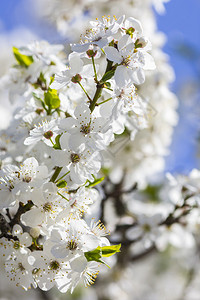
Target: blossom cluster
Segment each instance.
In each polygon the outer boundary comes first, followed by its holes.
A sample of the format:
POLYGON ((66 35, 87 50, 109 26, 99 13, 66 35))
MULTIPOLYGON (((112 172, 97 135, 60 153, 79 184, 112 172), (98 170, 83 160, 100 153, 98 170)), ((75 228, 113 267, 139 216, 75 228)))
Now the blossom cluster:
MULTIPOLYGON (((134 4, 131 0, 125 0, 122 5, 121 0, 112 0, 112 2, 107 0, 101 0, 97 2, 93 0, 71 0, 66 2, 65 0, 37 0, 35 3, 36 8, 39 12, 42 18, 46 18, 56 25, 57 30, 64 36, 68 35, 72 38, 74 38, 74 35, 79 35, 80 29, 84 27, 88 21, 89 17, 99 16, 104 15, 107 11, 112 15, 116 14, 117 16, 121 13, 126 13, 127 16, 134 16, 140 19, 143 14, 147 17, 152 14, 151 7, 153 6, 159 14, 163 14, 165 10, 164 4, 171 0, 134 0, 134 4), (148 11, 144 8, 148 7, 148 11), (71 30, 71 29, 73 29, 73 35, 71 30)), ((144 25, 147 25, 144 17, 144 25)))
POLYGON ((139 85, 144 83, 146 70, 155 70, 155 64, 151 54, 151 42, 144 36, 141 22, 131 17, 127 19, 123 16, 118 19, 107 17, 91 22, 91 27, 79 44, 72 44, 72 53, 66 58, 62 52, 64 47, 60 45, 50 45, 45 41, 33 43, 25 47, 13 48, 16 63, 0 83, 8 88, 12 104, 20 98, 21 104, 17 109, 10 127, 2 133, 1 140, 0 201, 1 217, 1 233, 0 237, 1 253, 7 274, 11 281, 27 290, 32 286, 46 291, 55 286, 62 292, 73 290, 82 278, 86 286, 94 282, 104 258, 119 251, 120 245, 111 245, 106 237, 108 233, 101 221, 91 221, 89 226, 83 218, 94 202, 99 200, 100 195, 95 186, 103 180, 99 172, 104 166, 104 154, 115 136, 139 121, 139 127, 133 126, 133 132, 140 127, 144 128, 148 126, 147 111, 148 101, 138 95, 137 90, 139 85))

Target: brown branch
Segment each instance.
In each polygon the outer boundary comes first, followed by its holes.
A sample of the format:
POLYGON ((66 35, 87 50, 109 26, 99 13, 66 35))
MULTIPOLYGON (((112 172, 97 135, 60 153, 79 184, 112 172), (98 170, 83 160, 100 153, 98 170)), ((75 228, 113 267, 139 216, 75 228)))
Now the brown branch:
POLYGON ((17 212, 13 218, 9 223, 9 224, 12 229, 15 224, 19 224, 20 223, 20 219, 22 214, 28 211, 32 208, 33 204, 33 203, 30 199, 26 205, 25 205, 21 202, 19 203, 19 207, 17 212))

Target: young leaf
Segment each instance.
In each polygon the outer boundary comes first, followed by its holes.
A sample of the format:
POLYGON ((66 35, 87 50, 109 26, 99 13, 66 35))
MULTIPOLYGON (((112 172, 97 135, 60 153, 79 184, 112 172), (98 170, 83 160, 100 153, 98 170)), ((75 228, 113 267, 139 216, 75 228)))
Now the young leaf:
POLYGON ((16 59, 19 64, 20 65, 27 68, 28 66, 32 64, 34 60, 33 60, 32 56, 28 56, 24 55, 19 52, 18 48, 14 47, 13 48, 13 53, 16 59))
POLYGON ((60 105, 60 100, 57 94, 57 91, 53 89, 48 88, 50 89, 45 93, 44 94, 44 99, 45 103, 49 108, 54 109, 58 108, 60 105))
POLYGON ((117 245, 115 245, 102 247, 98 247, 94 250, 87 252, 84 253, 85 256, 88 261, 95 261, 99 262, 104 263, 101 259, 103 257, 108 257, 113 255, 118 252, 120 252, 121 244, 117 245))
POLYGON ((99 259, 103 256, 101 256, 101 252, 99 248, 101 247, 99 247, 97 248, 96 249, 92 251, 86 252, 84 254, 88 262, 89 261, 94 261, 104 263, 99 259))
POLYGON ((103 78, 102 76, 101 82, 105 83, 107 81, 113 77, 115 72, 115 69, 113 69, 104 74, 103 78))
POLYGON ((107 257, 111 256, 116 253, 119 252, 120 252, 121 244, 117 244, 119 245, 114 245, 110 246, 100 247, 101 249, 102 257, 107 257))

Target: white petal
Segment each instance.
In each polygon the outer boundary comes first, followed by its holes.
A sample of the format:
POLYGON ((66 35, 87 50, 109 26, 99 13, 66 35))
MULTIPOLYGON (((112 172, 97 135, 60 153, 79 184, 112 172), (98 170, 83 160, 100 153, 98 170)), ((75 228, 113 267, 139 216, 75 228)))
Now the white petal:
POLYGON ((85 234, 81 236, 81 240, 84 244, 82 248, 83 251, 85 252, 90 251, 96 249, 99 245, 99 240, 95 235, 89 234, 85 234))
POLYGON ((57 166, 61 167, 68 166, 71 161, 70 158, 70 153, 67 152, 69 151, 55 150, 51 155, 53 163, 57 166))
POLYGON ((124 35, 119 39, 118 44, 118 49, 119 51, 129 44, 130 42, 131 44, 131 37, 130 36, 126 34, 127 35, 124 35))
POLYGON ((69 141, 69 145, 70 149, 80 149, 80 146, 83 145, 85 146, 86 140, 86 139, 82 133, 78 132, 75 136, 75 134, 70 136, 69 141))
POLYGON ((75 133, 77 130, 77 128, 79 124, 77 120, 71 117, 67 117, 69 118, 62 119, 59 126, 60 128, 65 130, 70 133, 75 133))
POLYGON ((73 51, 80 53, 85 52, 89 49, 90 43, 87 43, 83 44, 77 44, 71 45, 72 52, 73 51))
POLYGON ((69 251, 66 247, 66 245, 54 245, 51 250, 52 255, 56 257, 57 258, 64 258, 69 255, 69 251))
POLYGON ((71 79, 71 75, 70 70, 65 70, 67 71, 64 71, 58 74, 56 74, 53 82, 50 86, 52 89, 60 89, 64 87, 71 79))
POLYGON ((70 134, 68 133, 63 133, 61 137, 60 138, 60 144, 62 149, 69 149, 69 140, 70 134))
POLYGON ((80 58, 80 55, 76 53, 71 53, 69 56, 69 62, 71 69, 71 74, 79 74, 81 71, 83 67, 83 62, 80 58))
POLYGON ((137 31, 137 35, 139 33, 141 35, 143 31, 141 23, 136 19, 132 17, 129 17, 125 22, 125 26, 127 26, 127 25, 132 27, 137 31), (127 24, 130 22, 132 24, 127 24))
POLYGON ((140 85, 140 84, 144 83, 145 79, 145 75, 143 70, 141 68, 137 68, 134 70, 128 70, 128 73, 130 77, 132 83, 140 85))
POLYGON ((123 59, 122 57, 116 48, 112 47, 106 47, 104 50, 108 59, 109 60, 119 64, 121 63, 123 59))
POLYGON ((84 271, 87 265, 87 263, 88 263, 86 258, 84 257, 86 256, 80 256, 76 258, 71 261, 70 260, 70 265, 73 271, 80 273, 84 271))
POLYGON ((41 224, 42 222, 43 224, 44 217, 44 213, 41 213, 41 210, 37 208, 34 208, 29 211, 28 211, 21 216, 21 221, 27 226, 34 227, 41 224))
POLYGON ((81 124, 86 124, 90 122, 91 112, 88 106, 89 105, 84 104, 82 105, 78 105, 76 109, 75 110, 74 114, 75 116, 78 120, 80 124, 83 123, 81 124))
POLYGON ((128 70, 127 68, 123 66, 119 66, 119 68, 118 66, 115 72, 114 78, 118 87, 122 88, 123 87, 127 84, 127 70, 128 70))
POLYGON ((17 224, 15 224, 12 231, 12 234, 16 236, 21 236, 19 235, 23 233, 23 230, 21 226, 17 224))

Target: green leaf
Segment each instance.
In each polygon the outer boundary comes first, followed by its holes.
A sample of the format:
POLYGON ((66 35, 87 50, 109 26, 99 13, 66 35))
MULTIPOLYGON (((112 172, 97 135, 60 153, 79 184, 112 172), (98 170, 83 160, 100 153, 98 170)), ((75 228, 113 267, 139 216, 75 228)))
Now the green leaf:
POLYGON ((55 143, 53 147, 55 149, 61 149, 60 140, 61 134, 59 135, 57 135, 55 139, 55 143))
POLYGON ((18 48, 14 47, 13 48, 13 53, 15 57, 15 58, 19 64, 20 65, 27 68, 27 67, 33 63, 33 61, 34 61, 32 56, 28 56, 24 55, 19 52, 18 48))
POLYGON ((84 254, 88 262, 89 261, 94 261, 98 262, 103 263, 100 258, 102 257, 101 254, 100 248, 99 250, 98 248, 100 247, 96 248, 96 249, 92 251, 86 252, 84 254))
POLYGON ((65 180, 61 180, 55 185, 59 188, 63 188, 67 186, 67 182, 65 180))
POLYGON ((56 90, 52 89, 49 88, 47 92, 44 93, 44 100, 46 105, 51 109, 57 109, 60 105, 60 100, 59 98, 56 90))
POLYGON ((89 185, 85 186, 88 188, 93 187, 102 182, 105 178, 106 177, 96 178, 95 177, 93 174, 94 181, 92 182, 88 180, 87 182, 89 182, 89 185))
POLYGON ((104 74, 101 80, 102 83, 104 83, 113 77, 115 72, 115 69, 113 69, 104 74))
MULTIPOLYGON (((86 257, 87 261, 94 261, 99 262, 105 264, 105 262, 100 259, 103 257, 108 257, 113 255, 118 252, 120 252, 121 244, 117 245, 101 247, 98 247, 95 249, 91 251, 87 252, 84 253, 85 257, 86 257)), ((107 264, 106 265, 109 267, 107 264)))
POLYGON ((108 257, 114 255, 115 253, 120 252, 121 244, 119 244, 117 245, 107 246, 103 247, 99 247, 96 249, 100 248, 101 249, 102 257, 108 257))

